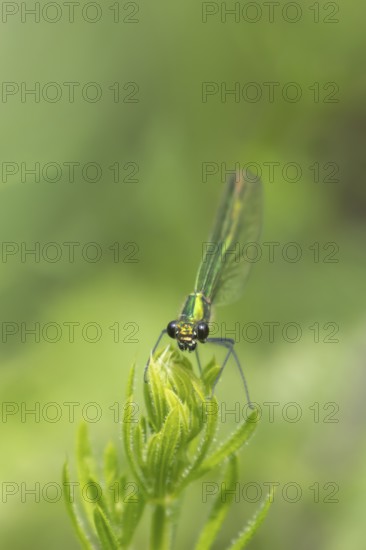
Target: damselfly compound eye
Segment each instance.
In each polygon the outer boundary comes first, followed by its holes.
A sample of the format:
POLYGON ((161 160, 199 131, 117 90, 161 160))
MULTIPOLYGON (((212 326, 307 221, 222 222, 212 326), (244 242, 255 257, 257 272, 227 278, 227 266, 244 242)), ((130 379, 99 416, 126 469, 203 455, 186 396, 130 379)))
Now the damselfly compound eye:
POLYGON ((171 321, 167 326, 167 332, 170 337, 174 339, 176 336, 176 321, 171 321))
POLYGON ((207 338, 209 333, 209 328, 207 323, 203 322, 198 324, 197 329, 198 338, 200 342, 204 342, 207 338))

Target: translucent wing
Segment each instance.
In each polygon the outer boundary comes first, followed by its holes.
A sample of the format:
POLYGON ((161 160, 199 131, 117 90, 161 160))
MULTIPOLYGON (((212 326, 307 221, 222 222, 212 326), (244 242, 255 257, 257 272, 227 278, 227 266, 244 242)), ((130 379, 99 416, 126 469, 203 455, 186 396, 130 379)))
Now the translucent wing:
POLYGON ((244 171, 239 171, 228 179, 210 238, 208 242, 204 243, 204 252, 202 261, 197 274, 195 290, 203 293, 213 304, 226 304, 238 299, 242 293, 252 264, 251 258, 255 257, 261 228, 262 208, 262 186, 259 179, 244 171))

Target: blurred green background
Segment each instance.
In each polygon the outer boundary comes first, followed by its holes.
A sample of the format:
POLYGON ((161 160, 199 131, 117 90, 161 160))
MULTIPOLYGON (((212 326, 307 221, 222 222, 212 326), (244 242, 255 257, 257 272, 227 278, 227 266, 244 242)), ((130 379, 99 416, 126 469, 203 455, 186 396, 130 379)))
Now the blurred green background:
MULTIPOLYGON (((65 4, 48 7, 42 2, 38 23, 17 2, 3 8, 0 38, 2 95, 0 235, 2 243, 0 303, 2 333, 0 387, 2 405, 0 466, 2 483, 1 548, 78 548, 62 499, 51 503, 66 455, 74 465, 75 432, 82 416, 89 420, 94 447, 99 454, 109 439, 120 440, 120 427, 114 414, 116 403, 123 402, 128 369, 136 359, 141 387, 143 366, 161 328, 177 315, 184 296, 192 290, 203 243, 207 238, 222 186, 220 173, 202 180, 202 163, 252 164, 261 170, 265 195, 263 241, 279 243, 272 263, 266 248, 254 267, 243 300, 229 307, 217 309, 214 321, 228 325, 257 323, 262 331, 256 343, 252 334, 237 343, 253 398, 264 411, 257 434, 241 457, 241 490, 249 481, 265 492, 267 482, 279 483, 274 507, 250 548, 336 550, 361 547, 366 455, 364 432, 365 342, 365 142, 364 2, 279 3, 272 18, 266 3, 237 3, 243 10, 226 18, 219 3, 155 1, 107 4, 75 8, 74 23, 65 4), (239 97, 212 95, 202 101, 202 87, 206 81, 232 89, 237 81, 243 94, 239 97), (302 247, 298 262, 286 261, 281 254, 289 241, 302 247), (301 327, 300 338, 291 344, 282 332, 288 322, 301 327), (268 337, 267 322, 279 323, 272 343, 268 337), (69 100, 67 81, 76 83, 74 101, 69 100), (40 246, 40 256, 24 255, 24 249, 40 246), (40 178, 25 172, 39 162, 40 178), (26 493, 39 483, 40 499, 26 493), (39 85, 39 98, 23 92, 39 85), (74 262, 69 258, 70 242, 76 242, 74 262), (273 99, 268 96, 269 82, 275 83, 273 99), (40 338, 26 331, 39 326, 40 338), (120 170, 119 178, 109 167, 117 163, 120 170), (73 179, 67 167, 77 162, 73 179), (69 403, 78 403, 71 419, 69 403), (93 101, 94 91, 102 91, 99 101, 93 101), (39 410, 39 416, 25 413, 29 409, 39 410), (91 261, 97 249, 102 257, 91 261), (274 163, 273 178, 267 164, 274 163)), ((191 548, 210 506, 202 502, 201 485, 187 495, 176 548, 191 548)), ((258 506, 251 491, 236 503, 215 548, 224 548, 258 506)), ((234 366, 228 366, 217 391, 228 410, 242 405, 243 395, 234 366)), ((222 414, 222 434, 235 428, 237 416, 222 414)), ((145 517, 135 548, 145 548, 148 523, 145 517)), ((215 350, 205 348, 204 356, 208 361, 215 350)))

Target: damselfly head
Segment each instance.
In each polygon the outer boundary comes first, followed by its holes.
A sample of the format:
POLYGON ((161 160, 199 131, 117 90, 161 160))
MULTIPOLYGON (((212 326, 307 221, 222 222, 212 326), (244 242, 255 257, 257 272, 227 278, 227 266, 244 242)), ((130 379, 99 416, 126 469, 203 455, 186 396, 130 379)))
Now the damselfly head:
POLYGON ((170 337, 177 340, 179 349, 183 351, 194 351, 197 344, 197 340, 202 343, 206 341, 209 331, 208 324, 204 322, 201 322, 197 324, 191 322, 181 321, 171 321, 167 327, 167 332, 170 337))

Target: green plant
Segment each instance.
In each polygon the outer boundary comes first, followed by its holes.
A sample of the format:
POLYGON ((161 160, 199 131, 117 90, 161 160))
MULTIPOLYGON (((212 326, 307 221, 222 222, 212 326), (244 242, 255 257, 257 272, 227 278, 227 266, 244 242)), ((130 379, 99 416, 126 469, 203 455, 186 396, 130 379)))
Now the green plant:
MULTIPOLYGON (((91 452, 86 424, 82 424, 78 434, 77 453, 78 471, 80 487, 97 487, 95 498, 81 498, 89 531, 83 525, 70 490, 65 492, 67 508, 81 543, 85 549, 122 550, 129 548, 145 508, 151 508, 150 550, 168 550, 173 548, 175 529, 178 522, 182 495, 189 484, 221 465, 226 464, 224 478, 227 495, 218 495, 196 544, 196 550, 209 550, 214 543, 217 535, 229 511, 232 495, 228 489, 238 481, 237 452, 248 440, 256 428, 258 417, 255 409, 225 442, 213 444, 217 430, 218 406, 216 398, 207 398, 211 393, 212 384, 218 374, 219 366, 213 361, 204 369, 200 378, 195 377, 190 361, 174 348, 169 347, 154 357, 149 366, 149 383, 144 385, 146 414, 136 421, 129 408, 134 406, 134 390, 135 368, 131 369, 128 386, 124 420, 122 424, 124 448, 130 471, 134 478, 139 493, 120 494, 120 489, 126 487, 127 477, 121 472, 116 446, 110 442, 105 451, 103 480, 98 476, 96 464, 91 452)), ((271 490, 262 506, 246 527, 227 548, 233 550, 244 548, 266 515, 273 495, 271 490)), ((65 464, 63 474, 64 486, 70 488, 69 465, 65 464)))

